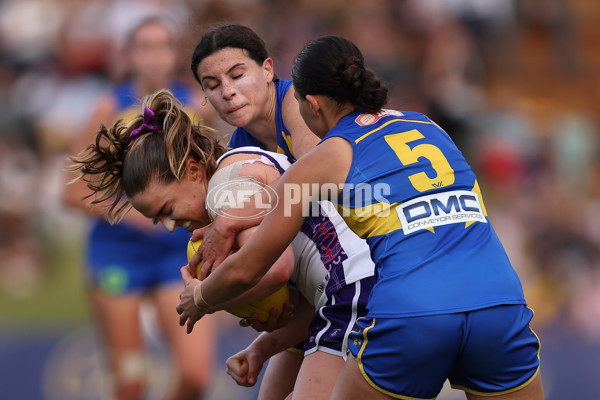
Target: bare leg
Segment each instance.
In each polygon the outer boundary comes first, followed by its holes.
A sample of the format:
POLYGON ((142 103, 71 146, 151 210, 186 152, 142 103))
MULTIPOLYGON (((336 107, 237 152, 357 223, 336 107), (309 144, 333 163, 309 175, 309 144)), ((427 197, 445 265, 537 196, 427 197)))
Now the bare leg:
POLYGON ((330 398, 332 392, 339 374, 343 368, 345 363, 342 357, 329 354, 321 351, 317 351, 305 357, 297 379, 292 397, 294 399, 303 399, 326 400, 330 398))
POLYGON ((372 387, 366 380, 359 368, 358 363, 350 356, 349 356, 335 384, 331 398, 333 400, 345 400, 358 399, 381 400, 391 398, 372 387))
POLYGON ((290 351, 283 351, 270 358, 268 365, 263 377, 258 396, 258 400, 283 400, 293 391, 297 376, 303 362, 304 357, 298 353, 290 351))
POLYGON ((90 295, 97 323, 107 348, 109 366, 115 385, 115 399, 120 400, 139 400, 143 397, 145 385, 145 372, 144 353, 139 320, 139 310, 142 299, 141 295, 110 296, 95 288, 90 295))
POLYGON ((192 333, 187 335, 184 327, 179 326, 175 305, 178 303, 181 287, 174 285, 155 290, 151 295, 152 299, 157 311, 158 320, 169 344, 176 368, 176 383, 172 393, 166 398, 176 400, 196 400, 202 395, 208 385, 214 369, 216 341, 215 323, 214 316, 208 315, 196 324, 192 333))

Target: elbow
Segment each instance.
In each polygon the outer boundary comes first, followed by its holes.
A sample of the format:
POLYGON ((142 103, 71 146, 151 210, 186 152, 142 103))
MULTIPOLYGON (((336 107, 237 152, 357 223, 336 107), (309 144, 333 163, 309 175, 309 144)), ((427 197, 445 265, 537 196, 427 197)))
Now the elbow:
POLYGON ((272 278, 277 284, 278 286, 282 286, 288 282, 293 272, 294 266, 294 261, 293 256, 284 253, 284 255, 274 266, 275 271, 273 271, 272 278))
POLYGON ((255 286, 261 279, 262 275, 255 272, 250 268, 248 266, 240 265, 241 266, 230 273, 230 278, 233 284, 233 285, 241 287, 244 291, 249 289, 255 286))

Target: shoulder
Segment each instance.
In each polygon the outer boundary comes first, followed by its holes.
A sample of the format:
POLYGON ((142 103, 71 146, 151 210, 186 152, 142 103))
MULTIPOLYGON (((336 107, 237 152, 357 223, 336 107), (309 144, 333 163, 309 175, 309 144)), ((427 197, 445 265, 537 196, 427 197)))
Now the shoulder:
POLYGON ((268 184, 278 179, 281 175, 275 166, 271 164, 267 164, 257 159, 256 162, 252 162, 244 163, 240 171, 240 176, 250 176, 255 178, 263 183, 268 184))
POLYGON ((288 170, 284 176, 287 182, 296 183, 339 184, 344 183, 352 164, 353 152, 352 144, 345 139, 338 137, 332 137, 324 140, 317 146, 298 159, 288 170))
POLYGON ((263 183, 267 184, 279 178, 281 175, 277 168, 272 163, 263 162, 260 154, 255 154, 242 153, 238 154, 233 154, 223 159, 219 164, 218 171, 238 162, 242 164, 239 172, 239 176, 248 176, 253 177, 263 183))

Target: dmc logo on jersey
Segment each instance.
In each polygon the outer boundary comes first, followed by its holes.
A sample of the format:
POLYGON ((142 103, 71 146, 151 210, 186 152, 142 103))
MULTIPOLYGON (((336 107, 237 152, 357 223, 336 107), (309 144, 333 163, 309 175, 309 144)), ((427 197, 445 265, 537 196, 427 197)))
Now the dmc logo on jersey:
POLYGON ((245 181, 242 187, 239 182, 234 181, 230 181, 219 184, 209 190, 207 194, 206 207, 216 215, 224 216, 234 219, 249 219, 266 215, 275 208, 278 202, 278 197, 274 190, 269 186, 256 182, 245 181), (230 212, 230 208, 240 207, 247 202, 252 202, 252 205, 246 209, 254 208, 254 211, 249 215, 244 216, 234 215, 230 212), (263 196, 256 195, 263 190, 263 196))
POLYGON ((380 120, 383 117, 392 115, 395 116, 405 116, 402 112, 394 110, 384 109, 377 113, 372 114, 368 113, 361 114, 355 118, 355 122, 361 126, 365 126, 373 124, 380 120))
POLYGON ((404 233, 408 234, 423 229, 432 228, 438 226, 457 223, 474 222, 479 222, 488 223, 482 211, 481 204, 476 193, 469 191, 451 191, 425 196, 419 197, 399 205, 396 209, 399 218, 401 222, 404 233))

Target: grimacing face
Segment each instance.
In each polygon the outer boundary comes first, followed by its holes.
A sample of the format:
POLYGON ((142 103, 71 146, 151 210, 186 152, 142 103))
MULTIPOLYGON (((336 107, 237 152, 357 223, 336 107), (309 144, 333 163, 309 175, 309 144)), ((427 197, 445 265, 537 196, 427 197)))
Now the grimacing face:
POLYGON ((269 106, 269 86, 274 76, 272 61, 269 57, 260 65, 246 54, 243 49, 235 48, 224 48, 205 58, 198 66, 198 74, 205 94, 222 119, 232 125, 238 127, 245 127, 262 118, 268 118, 269 106))
POLYGON ((161 222, 169 232, 173 232, 177 227, 182 227, 190 232, 207 225, 211 222, 205 208, 207 185, 206 175, 196 162, 191 171, 187 169, 184 176, 180 181, 176 180, 167 184, 152 180, 144 191, 133 196, 129 199, 133 207, 155 223, 161 222))

